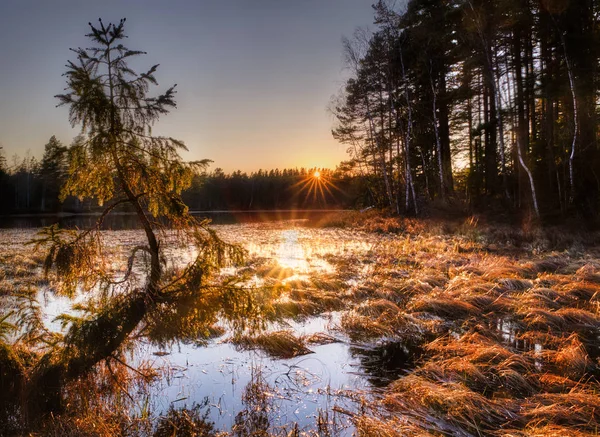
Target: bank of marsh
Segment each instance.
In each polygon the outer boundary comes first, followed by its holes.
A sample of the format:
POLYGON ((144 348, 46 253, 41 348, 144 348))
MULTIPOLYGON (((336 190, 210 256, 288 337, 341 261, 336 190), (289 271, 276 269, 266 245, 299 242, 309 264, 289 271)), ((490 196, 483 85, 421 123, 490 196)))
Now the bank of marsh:
MULTIPOLYGON (((249 252, 245 266, 221 271, 222 278, 243 281, 247 289, 262 296, 260 327, 234 327, 217 318, 215 326, 204 337, 143 346, 119 357, 127 366, 113 363, 90 377, 120 384, 113 392, 127 391, 128 396, 104 396, 101 401, 83 398, 76 388, 70 389, 74 408, 53 419, 53 429, 68 429, 75 435, 85 435, 84 425, 73 418, 82 411, 102 417, 103 428, 124 434, 127 422, 130 429, 158 429, 161 416, 192 423, 208 423, 204 431, 239 434, 246 407, 242 401, 244 386, 259 384, 269 401, 262 417, 255 417, 266 435, 310 434, 328 428, 331 435, 423 435, 594 435, 598 429, 600 357, 600 255, 593 235, 556 237, 549 231, 535 231, 536 235, 500 228, 484 228, 472 220, 450 225, 412 221, 387 223, 398 234, 361 232, 331 228, 305 228, 296 223, 216 227, 224 237, 243 244, 249 252), (129 405, 118 418, 108 411, 115 400, 129 405), (147 381, 128 367, 140 365, 147 381)), ((29 351, 19 351, 19 341, 7 324, 18 324, 23 334, 28 326, 14 317, 26 301, 22 296, 35 293, 38 306, 27 311, 40 317, 27 322, 49 324, 48 315, 69 309, 65 301, 52 300, 50 286, 42 277, 42 258, 23 246, 33 231, 3 231, 1 255, 4 261, 0 279, 4 314, 13 314, 2 321, 8 329, 3 338, 21 358, 21 374, 26 377, 29 351)), ((135 246, 138 231, 108 232, 115 245, 135 246)), ((185 249, 172 252, 176 259, 187 259, 185 249)))

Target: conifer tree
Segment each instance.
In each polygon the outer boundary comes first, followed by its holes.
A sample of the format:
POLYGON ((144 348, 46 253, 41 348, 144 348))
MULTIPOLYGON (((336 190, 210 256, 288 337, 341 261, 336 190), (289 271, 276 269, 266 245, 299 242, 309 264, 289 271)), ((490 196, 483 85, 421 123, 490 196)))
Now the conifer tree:
POLYGON ((220 315, 226 318, 247 317, 254 308, 249 297, 245 296, 242 304, 237 304, 236 287, 220 288, 209 282, 210 274, 228 260, 239 261, 242 254, 240 248, 223 243, 207 225, 191 216, 179 194, 190 185, 194 175, 206 166, 207 161, 184 162, 178 152, 186 148, 181 141, 168 137, 153 136, 151 130, 153 123, 175 106, 175 85, 159 96, 150 96, 149 89, 158 82, 155 77, 158 65, 139 75, 128 64, 129 60, 145 53, 123 46, 125 19, 116 24, 90 24, 91 31, 87 36, 96 46, 85 49, 71 49, 77 58, 67 64, 65 93, 57 96, 61 106, 68 107, 71 124, 81 126, 83 139, 70 148, 68 175, 61 197, 72 195, 81 199, 92 198, 105 207, 95 226, 84 231, 70 231, 53 226, 42 231, 35 243, 47 248, 45 267, 57 293, 71 296, 79 289, 90 294, 78 317, 63 316, 67 332, 37 364, 30 378, 30 404, 46 411, 56 410, 61 404, 61 386, 86 374, 98 363, 114 359, 118 364, 120 351, 133 334, 146 336, 162 343, 181 338, 198 339, 220 315), (104 236, 100 231, 104 218, 122 204, 134 211, 145 236, 145 242, 132 249, 128 255, 124 277, 116 278, 106 254, 104 236), (176 241, 198 255, 187 266, 167 262, 165 238, 174 231, 177 236, 176 241), (142 273, 132 274, 134 264, 144 266, 142 273))

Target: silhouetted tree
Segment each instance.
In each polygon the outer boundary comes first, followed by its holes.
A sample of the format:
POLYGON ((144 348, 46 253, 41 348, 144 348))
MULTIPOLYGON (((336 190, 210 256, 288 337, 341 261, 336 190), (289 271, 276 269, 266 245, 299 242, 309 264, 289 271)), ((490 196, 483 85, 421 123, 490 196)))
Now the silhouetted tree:
POLYGON ((58 210, 58 199, 61 187, 65 181, 67 170, 67 148, 58 141, 53 135, 45 146, 44 154, 40 166, 39 175, 41 179, 42 187, 40 208, 43 212, 47 209, 54 210, 58 210))
POLYGON ((237 302, 232 287, 205 294, 211 272, 229 258, 239 259, 240 249, 223 243, 203 222, 198 222, 190 215, 179 194, 190 185, 193 175, 205 166, 205 161, 185 163, 177 152, 185 146, 173 138, 151 136, 150 126, 175 106, 173 86, 157 97, 148 95, 149 87, 157 84, 155 77, 157 65, 138 75, 128 65, 129 60, 142 54, 123 45, 125 19, 116 24, 90 25, 89 38, 95 47, 73 49, 77 60, 68 62, 66 76, 67 84, 66 93, 57 96, 61 105, 68 107, 71 124, 81 125, 84 141, 76 143, 70 148, 68 177, 62 194, 95 199, 101 204, 108 202, 95 226, 82 232, 62 230, 55 226, 42 230, 36 242, 47 247, 46 271, 54 277, 55 293, 71 296, 79 286, 91 294, 81 317, 70 317, 66 334, 59 340, 54 339, 52 350, 40 358, 30 377, 29 406, 47 411, 59 408, 62 385, 90 371, 98 362, 113 359, 118 363, 119 350, 135 331, 143 328, 144 334, 165 342, 173 336, 195 338, 215 321, 220 310, 231 317, 246 310, 245 303, 228 312, 228 303, 237 302), (134 248, 128 256, 128 268, 123 279, 115 280, 103 251, 103 235, 99 232, 103 219, 120 204, 127 204, 134 210, 145 235, 145 243, 134 248), (164 261, 166 245, 163 241, 165 224, 178 231, 181 244, 195 247, 197 255, 188 266, 167 268, 164 261), (133 261, 143 256, 146 261, 145 281, 139 281, 130 275, 133 261))

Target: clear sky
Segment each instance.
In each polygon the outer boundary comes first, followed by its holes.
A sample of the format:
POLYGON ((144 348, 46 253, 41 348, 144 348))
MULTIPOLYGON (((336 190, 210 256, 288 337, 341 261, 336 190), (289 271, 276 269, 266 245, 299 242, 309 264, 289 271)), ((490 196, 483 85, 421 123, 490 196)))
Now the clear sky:
POLYGON ((123 17, 127 18, 128 47, 149 52, 136 63, 139 72, 156 63, 161 63, 157 76, 162 91, 176 82, 178 108, 162 118, 153 132, 184 140, 189 149, 184 159, 210 158, 214 161, 211 168, 252 170, 304 166, 333 167, 346 157, 345 146, 336 143, 331 136, 332 120, 326 109, 332 95, 339 91, 347 74, 344 70, 341 38, 352 34, 357 26, 370 26, 373 20, 372 0, 129 0, 0 0, 0 141, 9 164, 13 154, 24 156, 28 149, 35 157, 41 157, 44 145, 52 134, 68 145, 79 130, 69 126, 67 108, 57 108, 53 96, 62 92, 65 82, 62 75, 67 60, 74 58, 68 48, 91 45, 85 37, 90 21, 116 22, 123 17))

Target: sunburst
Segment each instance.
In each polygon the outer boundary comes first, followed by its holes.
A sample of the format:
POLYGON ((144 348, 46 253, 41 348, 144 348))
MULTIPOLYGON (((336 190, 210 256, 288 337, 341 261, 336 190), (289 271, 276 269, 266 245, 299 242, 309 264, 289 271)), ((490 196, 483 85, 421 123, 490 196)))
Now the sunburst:
POLYGON ((326 170, 319 170, 315 169, 314 171, 309 171, 306 176, 292 187, 299 187, 299 193, 306 192, 304 199, 304 204, 312 195, 312 200, 316 201, 319 196, 324 201, 327 193, 333 197, 333 190, 342 191, 333 183, 333 179, 330 172, 326 170))

